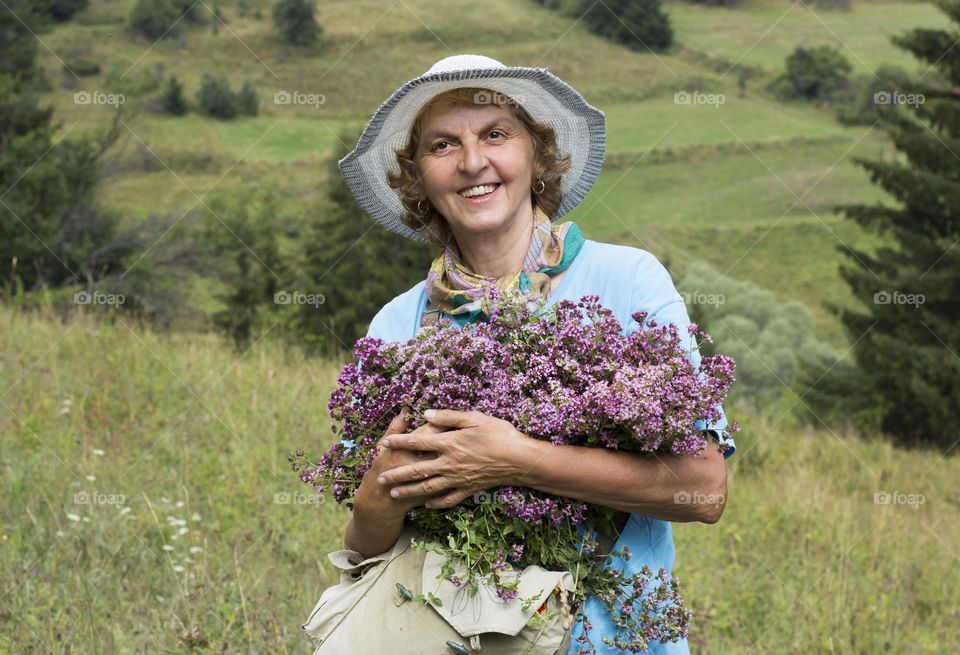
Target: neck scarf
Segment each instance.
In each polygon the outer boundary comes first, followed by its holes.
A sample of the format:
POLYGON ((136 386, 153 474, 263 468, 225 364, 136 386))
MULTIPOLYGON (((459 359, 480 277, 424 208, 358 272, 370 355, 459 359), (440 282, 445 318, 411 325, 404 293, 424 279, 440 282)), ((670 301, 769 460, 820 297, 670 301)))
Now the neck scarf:
POLYGON ((554 226, 548 216, 535 205, 533 233, 522 270, 499 279, 472 272, 463 261, 460 251, 451 235, 444 253, 432 262, 426 281, 428 306, 422 317, 421 326, 436 322, 443 314, 461 326, 479 320, 485 320, 495 308, 488 295, 493 286, 500 292, 518 291, 525 296, 532 312, 547 301, 550 290, 550 276, 564 271, 578 254, 585 240, 576 223, 570 221, 554 226))

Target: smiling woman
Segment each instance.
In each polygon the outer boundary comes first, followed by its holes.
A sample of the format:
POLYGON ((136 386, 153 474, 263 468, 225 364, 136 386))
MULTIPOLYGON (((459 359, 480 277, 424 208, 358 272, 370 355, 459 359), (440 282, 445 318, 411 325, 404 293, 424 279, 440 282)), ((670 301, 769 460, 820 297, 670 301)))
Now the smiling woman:
MULTIPOLYGON (((443 248, 422 282, 389 303, 374 317, 367 335, 389 341, 407 341, 424 325, 446 317, 456 326, 487 320, 496 307, 497 291, 522 294, 532 309, 595 294, 629 332, 644 328, 631 317, 641 311, 661 325, 673 323, 683 335, 690 323, 685 306, 664 267, 647 251, 586 240, 575 223, 557 221, 581 201, 595 181, 605 152, 605 115, 585 102, 576 91, 544 69, 509 67, 485 56, 461 55, 441 60, 425 74, 406 83, 381 106, 366 127, 356 148, 339 165, 358 202, 376 221, 405 236, 443 248)), ((412 432, 403 413, 393 420, 353 499, 353 515, 344 535, 345 549, 329 556, 344 572, 342 584, 326 591, 305 628, 318 646, 317 653, 376 652, 363 644, 374 616, 392 627, 389 646, 394 654, 434 652, 429 640, 446 633, 450 652, 469 652, 483 644, 484 653, 574 653, 592 642, 592 653, 627 653, 597 637, 616 634, 622 622, 593 595, 569 614, 532 630, 520 606, 479 602, 448 617, 435 602, 436 614, 411 614, 384 577, 385 569, 404 577, 402 598, 412 585, 433 588, 424 559, 410 550, 409 511, 422 507, 445 509, 502 486, 525 487, 609 508, 619 513, 618 534, 604 535, 611 554, 606 566, 634 574, 645 568, 671 570, 674 560, 671 521, 718 521, 727 495, 725 459, 735 451, 732 439, 723 439, 726 417, 709 426, 700 421, 690 429, 710 430, 721 444, 696 457, 660 456, 549 443, 531 438, 508 422, 480 412, 461 412, 437 406, 438 413, 412 432), (613 554, 627 548, 633 557, 613 554)), ((685 639, 661 644, 652 638, 648 654, 688 653, 685 639)), ((554 608, 565 580, 560 573, 546 588, 554 608)), ((694 348, 688 356, 697 370, 700 356, 694 348)))

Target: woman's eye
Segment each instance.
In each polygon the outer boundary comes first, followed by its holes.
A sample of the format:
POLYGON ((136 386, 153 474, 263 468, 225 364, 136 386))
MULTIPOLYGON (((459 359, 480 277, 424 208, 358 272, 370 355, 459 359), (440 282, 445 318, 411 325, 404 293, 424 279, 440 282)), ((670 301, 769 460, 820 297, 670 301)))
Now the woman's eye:
POLYGON ((495 138, 498 136, 502 137, 503 133, 497 130, 494 130, 490 132, 489 131, 488 136, 495 138))
POLYGON ((438 142, 432 146, 431 151, 435 152, 435 151, 439 150, 441 145, 449 143, 445 141, 441 141, 439 142, 438 142))

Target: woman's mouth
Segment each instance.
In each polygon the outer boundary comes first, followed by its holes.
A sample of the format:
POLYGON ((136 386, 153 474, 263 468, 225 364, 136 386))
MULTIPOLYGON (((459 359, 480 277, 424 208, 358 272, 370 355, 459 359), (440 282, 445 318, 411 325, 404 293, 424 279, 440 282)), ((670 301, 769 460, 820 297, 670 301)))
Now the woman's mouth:
POLYGON ((494 196, 497 190, 502 186, 500 182, 494 184, 473 186, 458 192, 459 197, 472 204, 481 204, 487 201, 494 196))

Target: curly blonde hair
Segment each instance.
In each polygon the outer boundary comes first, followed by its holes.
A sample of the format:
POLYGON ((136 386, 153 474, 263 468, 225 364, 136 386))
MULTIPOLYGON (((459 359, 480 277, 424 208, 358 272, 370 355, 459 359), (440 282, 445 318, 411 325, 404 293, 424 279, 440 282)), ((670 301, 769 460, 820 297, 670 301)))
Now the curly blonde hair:
POLYGON ((535 121, 521 105, 502 93, 479 87, 461 87, 438 94, 423 106, 415 117, 407 144, 402 148, 395 150, 400 172, 388 171, 388 183, 398 194, 406 212, 403 218, 404 224, 418 232, 425 232, 434 245, 445 247, 451 231, 446 219, 429 201, 423 190, 416 160, 424 118, 437 106, 455 107, 493 104, 506 105, 514 116, 525 126, 532 139, 534 148, 534 173, 531 185, 537 180, 543 180, 543 191, 533 194, 533 203, 552 219, 559 208, 563 198, 561 187, 562 175, 570 169, 570 156, 559 154, 555 132, 551 127, 535 121), (426 204, 426 209, 422 214, 418 214, 418 204, 426 204))

